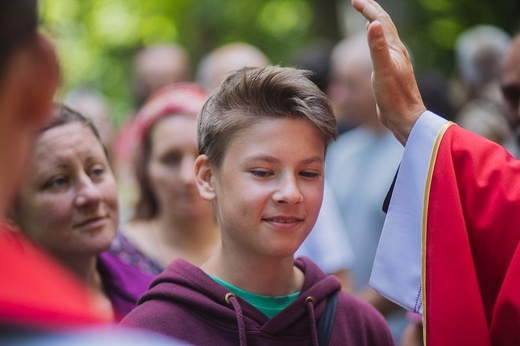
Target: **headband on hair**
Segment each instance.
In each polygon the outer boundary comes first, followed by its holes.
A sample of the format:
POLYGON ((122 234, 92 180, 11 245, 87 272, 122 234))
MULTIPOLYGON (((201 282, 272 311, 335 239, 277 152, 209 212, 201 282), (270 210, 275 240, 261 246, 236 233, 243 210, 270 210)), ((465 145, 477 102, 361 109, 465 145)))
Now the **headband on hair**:
POLYGON ((208 96, 198 84, 192 83, 175 83, 163 87, 151 95, 137 114, 134 125, 134 132, 141 146, 143 146, 148 133, 153 125, 165 116, 178 114, 183 115, 197 116, 208 96))

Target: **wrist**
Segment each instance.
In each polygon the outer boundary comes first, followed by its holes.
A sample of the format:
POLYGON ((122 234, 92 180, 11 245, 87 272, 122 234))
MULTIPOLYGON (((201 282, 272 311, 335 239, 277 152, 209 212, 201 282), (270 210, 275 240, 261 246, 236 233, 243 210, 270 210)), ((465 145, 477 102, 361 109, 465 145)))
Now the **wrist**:
POLYGON ((420 116, 427 110, 423 105, 417 107, 416 108, 407 112, 410 115, 406 116, 400 116, 396 118, 401 120, 400 121, 389 124, 389 128, 400 143, 405 146, 408 139, 412 130, 420 116))

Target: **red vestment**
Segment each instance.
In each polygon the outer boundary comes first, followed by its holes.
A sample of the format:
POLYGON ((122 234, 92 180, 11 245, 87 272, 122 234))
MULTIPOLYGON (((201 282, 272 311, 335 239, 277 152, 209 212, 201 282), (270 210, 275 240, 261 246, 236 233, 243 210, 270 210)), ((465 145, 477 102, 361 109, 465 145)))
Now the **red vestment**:
POLYGON ((375 260, 370 284, 384 296, 412 311, 422 313, 427 345, 458 346, 520 345, 520 168, 520 161, 516 160, 501 146, 450 123, 430 112, 425 112, 416 123, 408 139, 389 207, 375 260))
POLYGON ((520 163, 500 146, 455 125, 440 133, 438 151, 433 151, 431 162, 433 169, 430 178, 431 184, 426 189, 427 206, 425 248, 424 298, 426 305, 424 309, 426 340, 429 345, 520 345, 520 163))

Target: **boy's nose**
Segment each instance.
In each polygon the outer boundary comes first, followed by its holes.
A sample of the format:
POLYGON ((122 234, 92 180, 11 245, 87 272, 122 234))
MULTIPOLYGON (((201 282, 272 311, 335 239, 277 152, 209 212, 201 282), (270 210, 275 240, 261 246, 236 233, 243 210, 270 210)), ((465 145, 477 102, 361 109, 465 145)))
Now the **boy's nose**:
POLYGON ((294 204, 299 203, 303 201, 303 196, 298 185, 297 181, 294 177, 290 177, 285 179, 281 180, 277 190, 274 196, 275 201, 279 203, 294 204))

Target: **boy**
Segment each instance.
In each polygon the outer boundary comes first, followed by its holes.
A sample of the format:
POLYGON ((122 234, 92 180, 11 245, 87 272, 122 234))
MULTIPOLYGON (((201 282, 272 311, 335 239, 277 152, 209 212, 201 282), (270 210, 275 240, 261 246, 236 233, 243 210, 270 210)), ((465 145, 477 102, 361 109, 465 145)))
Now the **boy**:
POLYGON ((264 68, 244 68, 229 76, 207 101, 201 112, 198 127, 199 156, 195 163, 196 184, 202 197, 213 202, 222 240, 219 250, 199 269, 182 260, 174 261, 154 282, 137 307, 123 320, 123 324, 149 329, 184 340, 196 345, 223 345, 236 344, 287 345, 318 344, 318 336, 328 335, 331 344, 372 345, 393 345, 392 337, 381 315, 368 305, 341 291, 339 279, 325 274, 307 258, 294 259, 294 254, 314 225, 322 202, 326 145, 337 136, 335 120, 330 104, 322 92, 306 78, 306 73, 295 69, 270 66, 264 68), (331 333, 325 333, 315 325, 323 314, 327 301, 337 294, 338 301, 331 333))

